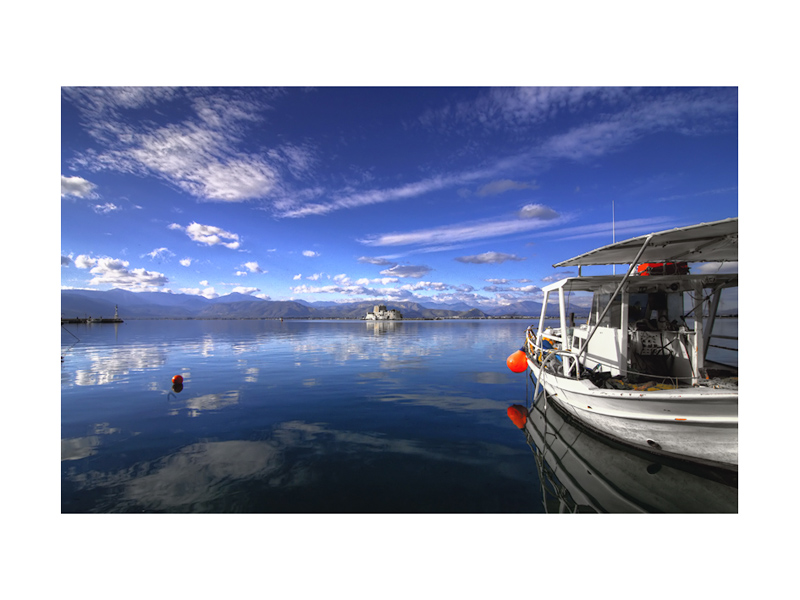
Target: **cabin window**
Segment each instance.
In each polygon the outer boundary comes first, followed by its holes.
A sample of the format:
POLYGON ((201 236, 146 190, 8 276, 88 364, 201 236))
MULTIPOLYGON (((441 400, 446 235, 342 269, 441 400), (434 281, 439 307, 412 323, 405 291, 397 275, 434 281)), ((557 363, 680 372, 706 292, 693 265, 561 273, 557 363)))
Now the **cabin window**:
POLYGON ((679 292, 668 292, 661 291, 646 293, 631 293, 629 297, 629 306, 628 321, 629 325, 647 329, 671 329, 677 325, 682 324, 683 306, 683 295, 679 292))
MULTIPOLYGON (((608 311, 602 321, 597 322, 599 326, 608 327, 619 327, 621 320, 621 295, 617 295, 608 311)), ((598 320, 602 312, 608 303, 612 295, 611 293, 601 293, 599 292, 594 294, 593 301, 593 313, 598 320)))

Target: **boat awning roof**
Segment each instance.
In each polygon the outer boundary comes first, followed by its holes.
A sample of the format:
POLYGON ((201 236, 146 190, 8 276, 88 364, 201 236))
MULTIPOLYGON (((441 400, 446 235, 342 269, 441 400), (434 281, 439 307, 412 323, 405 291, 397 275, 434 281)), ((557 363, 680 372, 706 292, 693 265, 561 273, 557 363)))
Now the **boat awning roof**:
MULTIPOLYGON (((669 285, 671 283, 678 283, 677 289, 688 290, 699 284, 705 287, 714 287, 718 286, 729 287, 738 285, 738 274, 698 274, 696 275, 687 275, 641 276, 635 275, 628 280, 635 292, 636 286, 649 286, 653 284, 669 285)), ((546 293, 563 287, 565 292, 582 292, 613 291, 625 276, 618 273, 618 275, 599 275, 567 278, 557 281, 542 288, 546 293)))
MULTIPOLYGON (((651 240, 638 262, 703 262, 738 261, 738 217, 723 220, 667 230, 650 234, 651 240)), ((554 265, 554 267, 621 264, 632 264, 649 235, 644 235, 602 247, 554 265)))

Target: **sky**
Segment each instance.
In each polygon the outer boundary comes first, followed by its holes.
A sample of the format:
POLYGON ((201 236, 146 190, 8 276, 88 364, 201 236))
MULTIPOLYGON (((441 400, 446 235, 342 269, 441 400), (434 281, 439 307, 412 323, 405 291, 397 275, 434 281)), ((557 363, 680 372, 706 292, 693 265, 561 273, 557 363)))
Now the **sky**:
MULTIPOLYGON (((542 298, 541 287, 576 272, 553 269, 552 264, 618 240, 670 228, 738 216, 738 90, 734 87, 572 87, 303 87, 273 88, 61 87, 61 287, 195 294, 211 298, 237 292, 271 300, 466 303, 480 308, 542 298)), ((584 268, 584 274, 612 272, 610 267, 584 268)))

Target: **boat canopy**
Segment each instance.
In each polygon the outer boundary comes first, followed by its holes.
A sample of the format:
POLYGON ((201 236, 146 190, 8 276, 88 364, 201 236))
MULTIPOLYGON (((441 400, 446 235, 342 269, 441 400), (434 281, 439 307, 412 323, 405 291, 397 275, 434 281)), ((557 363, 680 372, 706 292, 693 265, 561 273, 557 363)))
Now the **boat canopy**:
POLYGON ((738 217, 723 220, 667 230, 633 238, 602 247, 562 262, 552 265, 556 267, 596 265, 624 264, 652 262, 717 262, 738 260, 738 217), (641 255, 636 258, 649 237, 649 243, 641 255))
MULTIPOLYGON (((653 277, 637 277, 627 278, 635 292, 638 285, 648 289, 654 284, 666 287, 675 284, 672 289, 684 291, 696 289, 696 286, 725 288, 738 286, 738 274, 700 274, 696 275, 673 275, 653 277)), ((562 279, 542 288, 546 292, 562 289, 566 292, 598 292, 609 293, 613 292, 621 280, 626 279, 623 275, 607 275, 603 276, 593 276, 573 277, 562 279)))

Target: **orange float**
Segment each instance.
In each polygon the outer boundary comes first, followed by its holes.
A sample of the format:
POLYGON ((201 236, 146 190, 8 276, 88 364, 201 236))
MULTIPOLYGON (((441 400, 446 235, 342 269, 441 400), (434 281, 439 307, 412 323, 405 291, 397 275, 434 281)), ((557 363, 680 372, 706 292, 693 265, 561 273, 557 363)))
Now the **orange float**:
POLYGON ((521 349, 510 355, 507 359, 507 366, 512 372, 519 373, 524 372, 528 366, 526 353, 521 349))

